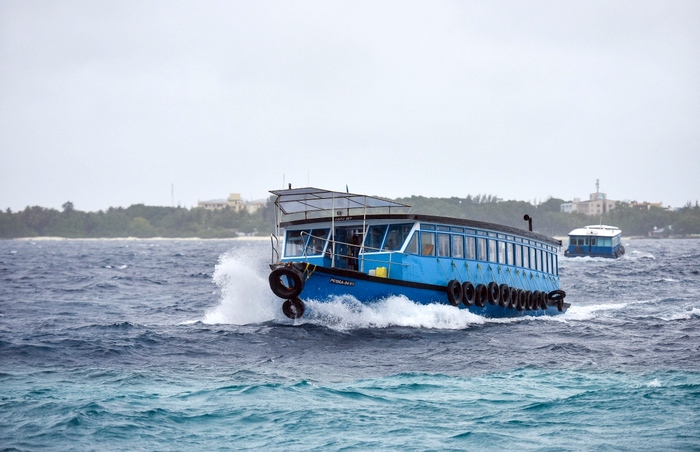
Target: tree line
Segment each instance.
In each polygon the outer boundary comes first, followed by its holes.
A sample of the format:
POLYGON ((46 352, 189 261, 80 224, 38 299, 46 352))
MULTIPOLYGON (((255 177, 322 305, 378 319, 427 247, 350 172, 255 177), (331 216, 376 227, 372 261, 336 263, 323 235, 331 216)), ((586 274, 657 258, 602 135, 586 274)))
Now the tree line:
MULTIPOLYGON (((229 238, 245 235, 267 236, 274 231, 274 205, 271 197, 265 206, 253 213, 231 209, 209 210, 198 208, 148 206, 138 204, 125 208, 110 208, 106 211, 86 212, 76 210, 72 202, 66 202, 61 210, 32 206, 18 212, 0 211, 0 238, 52 236, 70 238, 119 238, 126 237, 149 238, 157 237, 174 238, 229 238)), ((464 198, 430 198, 415 196, 395 200, 414 206, 410 212, 432 215, 450 216, 502 224, 527 229, 528 225, 523 218, 525 214, 533 218, 533 230, 552 236, 564 236, 571 230, 585 225, 601 223, 617 226, 623 231, 623 236, 686 236, 700 233, 700 208, 697 202, 675 211, 658 208, 639 208, 623 203, 598 218, 577 213, 561 213, 560 206, 565 200, 553 198, 536 205, 525 201, 504 201, 492 195, 478 195, 464 198)))

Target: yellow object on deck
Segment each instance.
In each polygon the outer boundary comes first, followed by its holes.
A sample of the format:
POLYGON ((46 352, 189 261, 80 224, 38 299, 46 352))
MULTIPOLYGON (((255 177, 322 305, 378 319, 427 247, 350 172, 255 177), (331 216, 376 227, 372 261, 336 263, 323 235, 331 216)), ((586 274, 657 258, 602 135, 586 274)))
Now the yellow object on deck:
POLYGON ((378 277, 382 277, 386 278, 387 276, 387 268, 385 267, 377 267, 376 270, 376 276, 378 277))

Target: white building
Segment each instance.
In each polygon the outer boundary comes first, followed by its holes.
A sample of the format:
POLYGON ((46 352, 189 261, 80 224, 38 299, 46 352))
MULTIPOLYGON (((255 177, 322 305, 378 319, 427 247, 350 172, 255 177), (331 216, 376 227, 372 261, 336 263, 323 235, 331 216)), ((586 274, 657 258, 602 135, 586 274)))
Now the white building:
POLYGON ((198 201, 198 207, 199 207, 209 210, 221 210, 229 208, 237 212, 239 212, 245 209, 249 213, 254 213, 259 209, 265 206, 267 201, 263 200, 251 201, 243 201, 239 193, 231 193, 227 199, 220 199, 204 201, 198 201))
POLYGON ((574 201, 569 203, 562 203, 560 207, 561 212, 571 213, 575 212, 582 213, 586 215, 597 216, 607 212, 615 208, 617 201, 608 199, 606 194, 599 191, 599 181, 596 179, 596 192, 590 194, 588 201, 582 201, 578 198, 574 198, 574 201))

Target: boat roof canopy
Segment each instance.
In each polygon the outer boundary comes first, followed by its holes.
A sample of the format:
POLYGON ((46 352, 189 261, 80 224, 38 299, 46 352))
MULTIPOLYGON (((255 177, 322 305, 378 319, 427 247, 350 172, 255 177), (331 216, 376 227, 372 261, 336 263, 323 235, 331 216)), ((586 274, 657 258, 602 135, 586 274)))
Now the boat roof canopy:
POLYGON ((377 197, 343 192, 332 191, 310 187, 293 189, 269 191, 278 197, 274 202, 284 214, 288 215, 302 213, 354 209, 389 209, 393 208, 410 209, 410 205, 397 202, 377 197))
POLYGON ((569 234, 569 236, 582 236, 589 235, 602 236, 606 236, 610 237, 621 234, 621 230, 615 226, 603 225, 590 225, 584 227, 572 230, 569 234))

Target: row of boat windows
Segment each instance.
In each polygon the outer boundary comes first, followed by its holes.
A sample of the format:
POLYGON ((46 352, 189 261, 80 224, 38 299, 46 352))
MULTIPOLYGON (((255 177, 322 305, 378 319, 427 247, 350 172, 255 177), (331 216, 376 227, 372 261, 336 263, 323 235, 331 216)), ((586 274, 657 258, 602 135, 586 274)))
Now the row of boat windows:
MULTIPOLYGON (((410 254, 476 260, 518 266, 549 273, 556 274, 557 264, 556 248, 542 243, 518 237, 478 230, 434 225, 422 225, 421 229, 412 236, 404 252, 410 254)), ((336 254, 347 254, 349 250, 348 244, 352 242, 351 237, 357 236, 364 253, 380 251, 395 251, 401 249, 413 227, 413 223, 387 225, 373 225, 368 228, 366 235, 362 238, 362 230, 337 230, 336 235, 336 254)), ((288 231, 285 248, 285 257, 322 254, 331 229, 324 228, 301 231, 288 231)), ((325 251, 330 254, 330 248, 325 251)))
POLYGON ((569 236, 569 246, 589 246, 609 247, 616 246, 620 244, 620 236, 610 237, 605 237, 569 236))
POLYGON ((544 249, 507 241, 483 237, 475 237, 459 234, 421 231, 412 237, 406 249, 406 253, 424 256, 450 257, 458 259, 464 259, 484 261, 527 268, 553 274, 557 274, 557 255, 550 248, 544 249))

